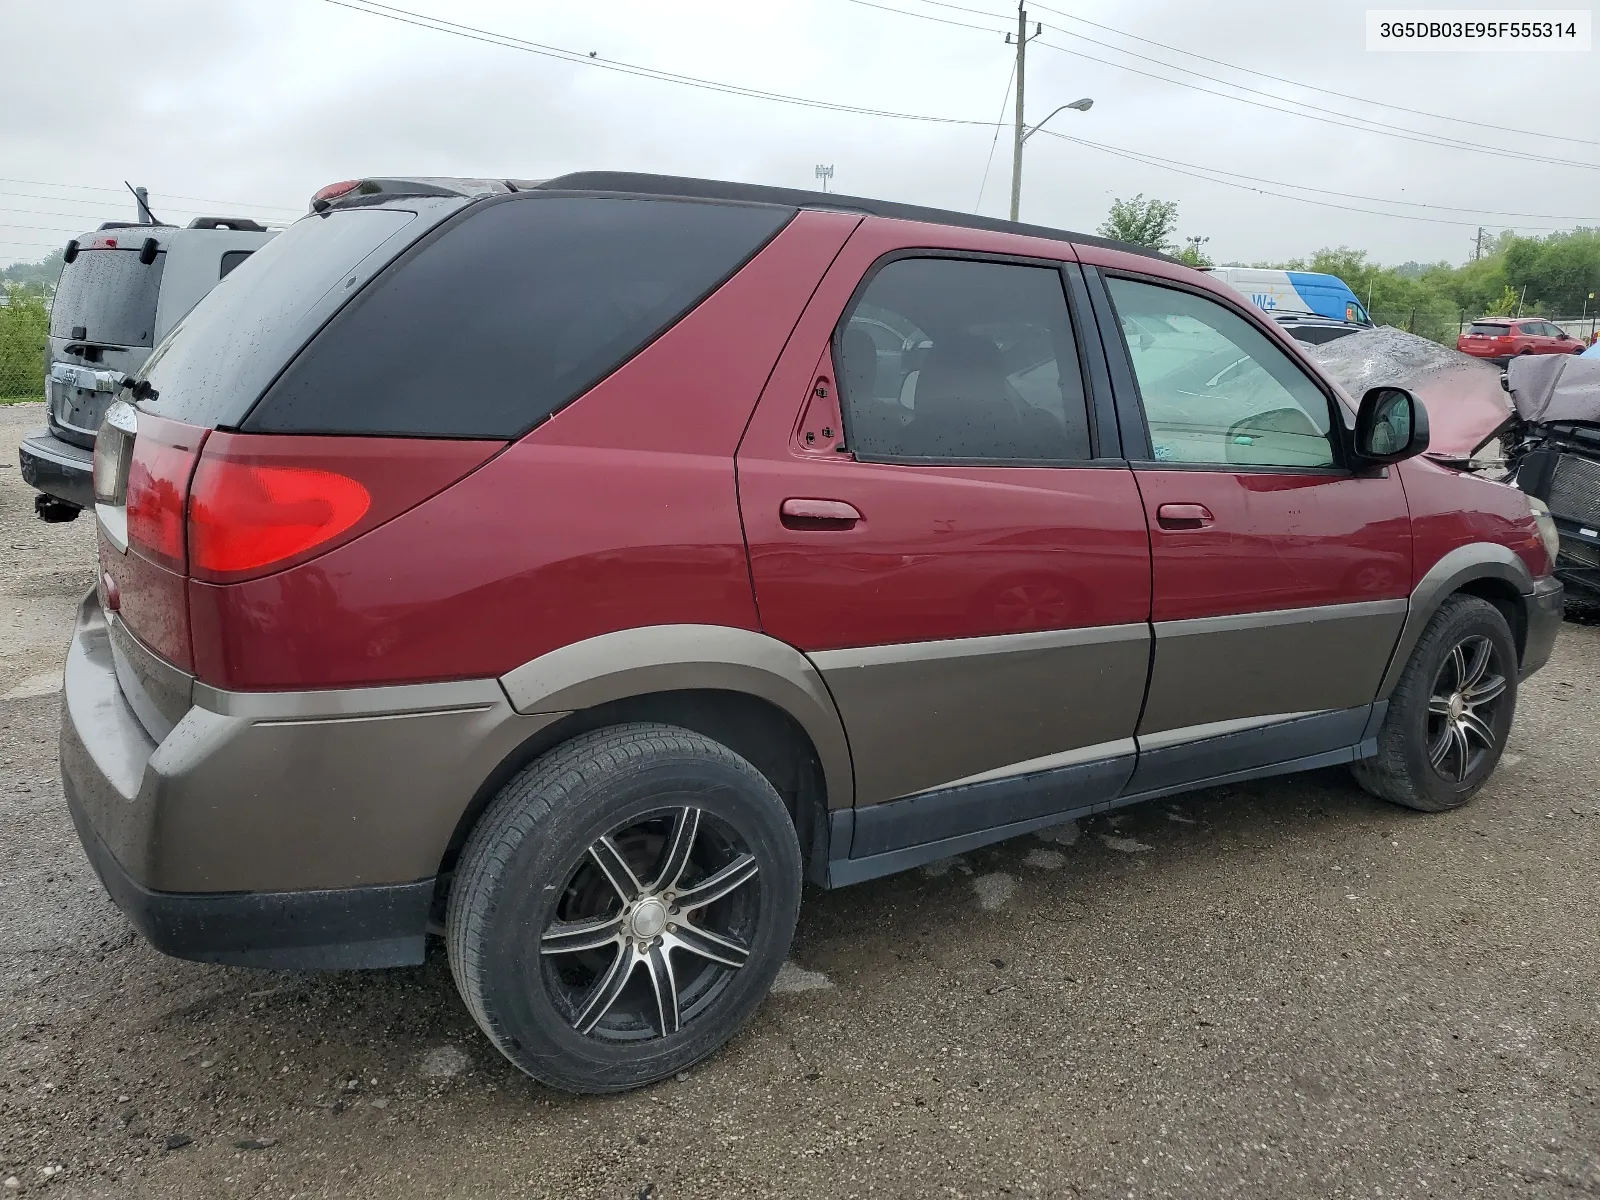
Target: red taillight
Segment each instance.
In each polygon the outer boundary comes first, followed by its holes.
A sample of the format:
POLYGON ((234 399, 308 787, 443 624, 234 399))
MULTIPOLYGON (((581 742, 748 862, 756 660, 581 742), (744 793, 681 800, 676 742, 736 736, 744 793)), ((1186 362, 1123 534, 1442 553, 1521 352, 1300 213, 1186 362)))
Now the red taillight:
POLYGON ((239 434, 213 430, 208 438, 190 490, 188 512, 189 574, 206 583, 230 584, 285 570, 330 551, 430 497, 476 468, 503 447, 503 443, 390 438, 239 434))
POLYGON ((351 529, 368 511, 372 499, 365 485, 345 475, 315 467, 259 464, 206 457, 195 474, 190 510, 189 545, 193 571, 198 575, 237 576, 297 557, 351 529))
POLYGON ((331 201, 345 195, 359 186, 360 180, 351 179, 330 184, 320 189, 313 195, 311 203, 315 205, 318 201, 331 201))
POLYGON ((125 496, 128 546, 154 563, 180 573, 185 571, 185 511, 190 479, 206 431, 142 414, 128 467, 125 496))

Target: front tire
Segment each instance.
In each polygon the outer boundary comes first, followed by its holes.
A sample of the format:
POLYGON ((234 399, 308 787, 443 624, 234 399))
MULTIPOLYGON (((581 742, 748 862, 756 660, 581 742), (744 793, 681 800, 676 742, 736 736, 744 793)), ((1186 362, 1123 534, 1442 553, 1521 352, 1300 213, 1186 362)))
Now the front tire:
POLYGON ((488 808, 462 851, 449 901, 447 927, 448 958, 459 990, 482 1031, 511 1062, 541 1083, 574 1092, 613 1092, 652 1083, 698 1063, 734 1035, 764 998, 788 952, 799 908, 802 865, 797 837, 782 800, 766 777, 730 749, 697 733, 668 725, 630 724, 586 734, 548 753, 508 783, 488 808))
POLYGON ((1351 765, 1359 786, 1375 796, 1419 811, 1440 812, 1462 806, 1482 787, 1499 762, 1514 717, 1519 657, 1505 617, 1490 603, 1474 596, 1456 595, 1447 599, 1426 627, 1392 695, 1378 738, 1378 755, 1351 765))

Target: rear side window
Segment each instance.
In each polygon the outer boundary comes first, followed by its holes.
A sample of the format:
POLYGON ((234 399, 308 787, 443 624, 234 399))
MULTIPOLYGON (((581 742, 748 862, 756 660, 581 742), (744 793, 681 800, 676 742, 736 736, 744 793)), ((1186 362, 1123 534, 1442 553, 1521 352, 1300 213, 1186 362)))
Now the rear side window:
POLYGON ((85 340, 114 346, 151 347, 157 306, 166 257, 165 251, 159 251, 151 264, 142 264, 137 249, 84 249, 62 270, 53 306, 50 333, 53 338, 72 338, 74 328, 83 327, 85 340))
POLYGON ((221 255, 219 278, 224 278, 251 255, 254 251, 228 251, 221 255))
POLYGON ((849 448, 861 459, 1029 462, 1073 461, 1092 458, 1084 392, 1060 274, 1052 268, 943 258, 908 258, 891 261, 874 275, 852 308, 838 336, 849 448))
POLYGON ((479 207, 379 277, 307 347, 244 424, 251 431, 513 438, 521 435, 605 377, 709 294, 773 237, 793 215, 793 209, 628 198, 530 197, 479 207))

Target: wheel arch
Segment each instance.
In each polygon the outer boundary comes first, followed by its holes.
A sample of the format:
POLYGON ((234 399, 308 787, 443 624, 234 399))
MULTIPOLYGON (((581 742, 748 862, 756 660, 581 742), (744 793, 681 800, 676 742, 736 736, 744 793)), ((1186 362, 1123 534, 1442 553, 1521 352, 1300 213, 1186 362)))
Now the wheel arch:
POLYGON ((765 774, 788 806, 808 862, 817 854, 826 857, 828 811, 853 804, 853 774, 843 724, 818 671, 798 649, 753 631, 717 626, 673 625, 619 631, 565 646, 511 671, 498 681, 518 714, 555 716, 501 758, 481 782, 457 821, 440 864, 436 911, 447 889, 449 873, 472 828, 497 792, 522 769, 558 745, 599 727, 638 721, 657 721, 690 729, 725 744, 765 774))
POLYGON ((1526 651, 1528 624, 1528 597, 1533 593, 1533 578, 1527 566, 1515 552, 1497 543, 1471 543, 1448 552, 1426 572, 1410 594, 1408 614, 1376 698, 1383 701, 1390 697, 1426 626, 1448 597, 1458 594, 1474 595, 1491 603, 1508 619, 1520 662, 1526 651))

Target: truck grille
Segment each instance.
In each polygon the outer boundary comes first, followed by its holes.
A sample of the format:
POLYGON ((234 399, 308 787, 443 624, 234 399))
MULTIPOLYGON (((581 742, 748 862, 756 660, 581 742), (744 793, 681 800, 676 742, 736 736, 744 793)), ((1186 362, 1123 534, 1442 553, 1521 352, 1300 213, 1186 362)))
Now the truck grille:
POLYGON ((1562 454, 1558 461, 1551 486, 1548 503, 1553 515, 1587 524, 1600 526, 1600 464, 1575 455, 1562 454))

